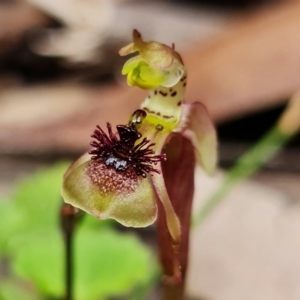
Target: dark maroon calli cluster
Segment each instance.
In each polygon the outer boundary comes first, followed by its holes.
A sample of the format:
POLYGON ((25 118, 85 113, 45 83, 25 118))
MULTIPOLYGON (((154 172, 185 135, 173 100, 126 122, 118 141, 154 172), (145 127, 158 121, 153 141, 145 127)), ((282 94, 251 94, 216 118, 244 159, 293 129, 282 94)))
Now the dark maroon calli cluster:
POLYGON ((155 155, 155 152, 151 149, 155 144, 150 142, 146 137, 140 143, 136 144, 135 142, 143 136, 132 126, 118 125, 116 126, 118 131, 119 139, 118 139, 117 134, 113 134, 111 125, 107 122, 108 136, 98 125, 91 137, 97 140, 96 141, 92 141, 90 145, 95 148, 89 151, 92 156, 92 160, 96 160, 102 162, 107 166, 112 167, 117 171, 124 172, 130 168, 134 169, 136 174, 145 178, 149 172, 154 172, 159 173, 159 171, 152 166, 157 164, 158 162, 166 160, 165 154, 155 155))

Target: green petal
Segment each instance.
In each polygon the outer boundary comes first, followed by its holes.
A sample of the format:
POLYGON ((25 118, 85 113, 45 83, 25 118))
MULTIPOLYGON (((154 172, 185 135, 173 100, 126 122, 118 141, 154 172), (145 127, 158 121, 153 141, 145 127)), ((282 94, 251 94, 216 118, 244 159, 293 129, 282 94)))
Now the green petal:
POLYGON ((137 76, 135 75, 136 73, 135 69, 136 70, 135 68, 134 70, 130 71, 127 76, 127 84, 130 86, 136 86, 136 80, 137 76))
POLYGON ((139 75, 142 81, 147 83, 149 86, 154 87, 161 85, 165 80, 165 76, 164 72, 161 71, 150 66, 146 64, 142 64, 140 68, 140 75, 139 75))
POLYGON ((174 64, 170 68, 165 70, 161 70, 150 65, 141 58, 141 56, 137 56, 127 61, 123 67, 122 72, 123 76, 127 74, 127 83, 131 86, 137 86, 143 89, 152 89, 158 86, 172 87, 178 83, 183 75, 185 71, 184 66, 179 62, 174 60, 174 64))
POLYGON ((213 175, 216 167, 217 161, 217 135, 213 124, 204 105, 198 102, 194 102, 196 103, 184 105, 183 110, 181 125, 179 127, 178 131, 182 131, 182 134, 190 140, 195 148, 196 156, 197 163, 203 167, 207 174, 213 175))
POLYGON ((69 173, 64 180, 62 191, 62 195, 66 203, 68 203, 85 211, 101 219, 114 219, 125 226, 132 227, 145 227, 151 224, 156 220, 157 214, 157 209, 155 199, 151 185, 148 180, 137 176, 133 170, 130 176, 126 176, 125 172, 117 172, 116 170, 98 162, 91 160, 80 165, 69 173))
POLYGON ((138 86, 143 89, 151 89, 157 87, 157 86, 172 87, 177 84, 185 72, 185 70, 180 57, 173 49, 163 44, 156 42, 149 42, 143 41, 140 34, 137 30, 133 30, 133 36, 134 42, 126 46, 119 51, 120 56, 126 55, 137 51, 141 54, 128 60, 124 65, 122 70, 122 74, 127 76, 127 81, 130 86, 138 86))
POLYGON ((122 70, 122 75, 126 75, 127 74, 138 66, 141 61, 143 61, 142 57, 141 56, 137 56, 132 58, 127 61, 126 62, 123 67, 122 70))
POLYGON ((161 84, 165 79, 163 71, 158 70, 153 68, 143 61, 140 61, 139 63, 134 69, 130 70, 127 76, 127 81, 128 85, 133 86, 137 86, 143 89, 151 89, 161 84))

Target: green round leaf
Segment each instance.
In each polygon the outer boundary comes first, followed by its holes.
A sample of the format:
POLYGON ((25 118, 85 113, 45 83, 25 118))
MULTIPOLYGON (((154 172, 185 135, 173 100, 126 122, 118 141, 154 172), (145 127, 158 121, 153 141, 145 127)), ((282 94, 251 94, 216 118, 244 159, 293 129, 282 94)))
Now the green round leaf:
MULTIPOLYGON (((153 264, 151 261, 151 256, 148 249, 144 246, 132 235, 120 234, 107 227, 98 231, 84 229, 79 231, 76 237, 74 245, 75 257, 75 270, 74 279, 76 299, 81 300, 105 299, 110 295, 117 295, 129 292, 133 287, 145 283, 153 273, 153 264)), ((19 276, 34 283, 39 290, 44 294, 59 297, 63 296, 64 270, 64 260, 63 241, 59 234, 55 232, 46 233, 33 233, 29 235, 26 240, 21 242, 22 246, 15 256, 13 263, 14 269, 19 276)))

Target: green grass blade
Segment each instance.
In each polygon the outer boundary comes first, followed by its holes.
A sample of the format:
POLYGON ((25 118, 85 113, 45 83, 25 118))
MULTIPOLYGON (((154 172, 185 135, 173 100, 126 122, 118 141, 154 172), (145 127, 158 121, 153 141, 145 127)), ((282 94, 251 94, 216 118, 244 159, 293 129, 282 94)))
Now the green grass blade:
POLYGON ((235 186, 243 181, 252 175, 258 170, 278 152, 293 136, 284 134, 280 131, 276 124, 268 133, 264 135, 260 141, 256 144, 247 152, 237 160, 236 164, 227 172, 221 185, 213 194, 204 205, 196 214, 193 219, 193 225, 198 227, 213 210, 235 186))

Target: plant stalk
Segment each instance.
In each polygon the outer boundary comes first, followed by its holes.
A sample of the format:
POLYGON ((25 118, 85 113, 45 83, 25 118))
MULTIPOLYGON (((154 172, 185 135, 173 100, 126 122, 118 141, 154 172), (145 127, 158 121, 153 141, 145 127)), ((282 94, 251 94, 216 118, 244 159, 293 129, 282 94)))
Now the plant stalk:
POLYGON ((65 258, 65 295, 64 300, 74 300, 74 258, 73 260, 74 252, 73 242, 74 238, 74 234, 76 227, 78 210, 72 206, 64 203, 60 211, 60 220, 62 233, 64 238, 65 258))

